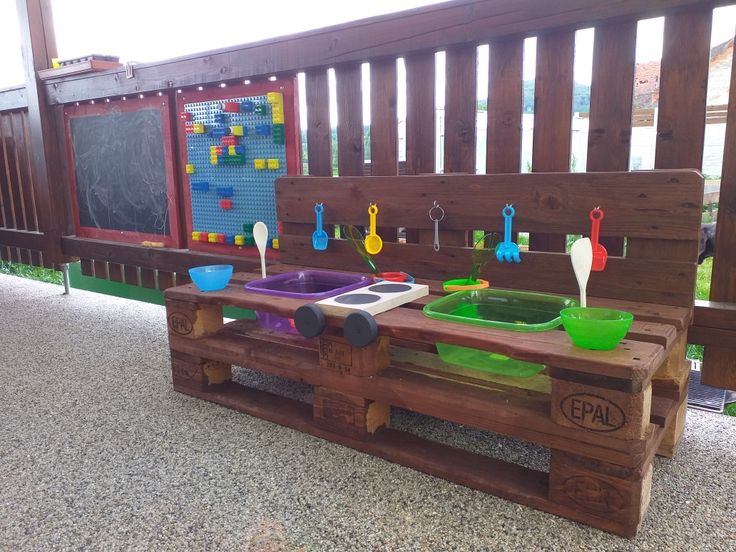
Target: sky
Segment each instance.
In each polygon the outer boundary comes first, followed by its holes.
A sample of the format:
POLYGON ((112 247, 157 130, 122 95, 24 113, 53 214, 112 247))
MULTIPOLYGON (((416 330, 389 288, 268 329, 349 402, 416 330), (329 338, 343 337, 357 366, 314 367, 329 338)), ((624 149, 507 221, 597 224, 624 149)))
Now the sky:
MULTIPOLYGON (((152 61, 299 32, 367 17, 438 3, 439 0, 374 0, 359 2, 340 0, 321 0, 289 3, 289 8, 269 11, 268 6, 247 1, 220 3, 218 8, 203 9, 201 0, 127 0, 123 3, 110 0, 51 0, 59 55, 63 59, 94 53, 118 55, 125 61, 152 61), (101 8, 110 5, 110 11, 101 8)), ((0 88, 21 84, 23 80, 14 0, 0 0, 0 88)), ((661 59, 663 18, 641 21, 638 25, 637 62, 661 59)), ((582 83, 591 83, 593 29, 584 29, 577 32, 575 64, 575 81, 582 83)), ((718 44, 734 36, 736 25, 736 5, 716 9, 714 13, 712 45, 718 44)), ((528 39, 525 49, 524 78, 534 78, 535 39, 528 39)), ((487 73, 479 70, 478 97, 484 97, 487 89, 487 73)), ((487 49, 480 48, 479 67, 487 67, 487 49)))

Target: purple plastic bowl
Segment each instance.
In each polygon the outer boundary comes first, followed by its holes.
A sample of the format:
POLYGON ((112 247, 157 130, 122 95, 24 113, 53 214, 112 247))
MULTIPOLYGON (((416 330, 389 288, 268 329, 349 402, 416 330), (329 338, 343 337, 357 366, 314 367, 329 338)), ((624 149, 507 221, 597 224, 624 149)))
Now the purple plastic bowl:
MULTIPOLYGON (((276 275, 250 282, 244 285, 247 291, 267 295, 308 300, 320 300, 369 285, 374 282, 373 278, 365 275, 354 273, 320 271, 315 270, 305 270, 276 275)), ((292 319, 265 312, 255 311, 258 320, 262 328, 285 333, 297 333, 292 319)))

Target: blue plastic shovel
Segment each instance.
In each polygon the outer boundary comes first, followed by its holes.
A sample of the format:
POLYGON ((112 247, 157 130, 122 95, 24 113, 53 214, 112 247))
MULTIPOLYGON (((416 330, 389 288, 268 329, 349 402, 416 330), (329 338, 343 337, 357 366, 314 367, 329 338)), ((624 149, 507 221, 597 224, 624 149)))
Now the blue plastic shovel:
POLYGON ((324 208, 322 203, 316 203, 314 209, 316 216, 316 229, 313 233, 312 238, 313 248, 316 250, 326 250, 328 245, 328 234, 323 230, 322 215, 324 208))
POLYGON ((511 262, 520 263, 520 256, 518 244, 511 242, 512 228, 512 220, 515 214, 515 210, 511 204, 507 204, 502 210, 502 214, 504 218, 504 241, 498 244, 496 248, 496 257, 499 262, 511 262))

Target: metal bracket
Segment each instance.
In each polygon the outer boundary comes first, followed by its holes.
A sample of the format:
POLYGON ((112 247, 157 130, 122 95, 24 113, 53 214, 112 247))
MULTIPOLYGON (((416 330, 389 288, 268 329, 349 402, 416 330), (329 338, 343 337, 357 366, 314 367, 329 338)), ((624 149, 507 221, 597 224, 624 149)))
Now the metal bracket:
POLYGON ((134 63, 126 62, 124 66, 126 79, 130 79, 135 77, 134 72, 134 63))

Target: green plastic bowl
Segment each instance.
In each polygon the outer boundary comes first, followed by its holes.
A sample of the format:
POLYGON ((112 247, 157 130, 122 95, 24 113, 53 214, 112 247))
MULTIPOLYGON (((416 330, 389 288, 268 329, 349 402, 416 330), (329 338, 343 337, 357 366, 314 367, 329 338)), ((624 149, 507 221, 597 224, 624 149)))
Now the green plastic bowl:
POLYGON ((562 323, 573 344, 579 347, 592 350, 613 350, 628 332, 633 320, 633 315, 627 312, 602 308, 571 307, 564 309, 560 312, 562 323))

